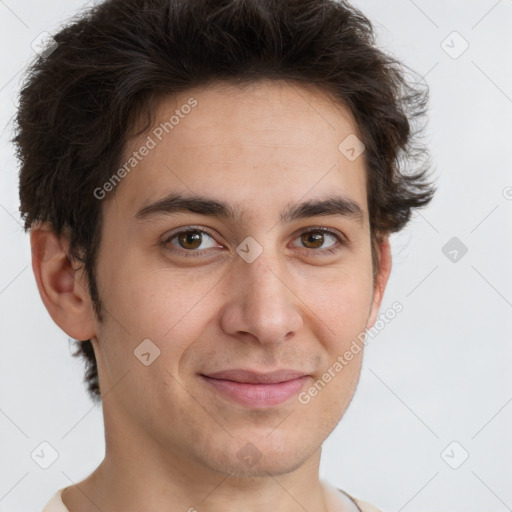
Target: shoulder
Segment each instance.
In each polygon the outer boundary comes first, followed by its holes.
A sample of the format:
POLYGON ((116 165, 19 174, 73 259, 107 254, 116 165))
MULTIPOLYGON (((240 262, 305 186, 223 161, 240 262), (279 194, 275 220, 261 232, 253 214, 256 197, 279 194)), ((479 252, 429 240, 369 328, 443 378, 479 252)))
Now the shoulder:
POLYGON ((333 485, 327 482, 322 482, 327 492, 327 497, 333 499, 327 502, 331 504, 332 510, 341 511, 351 510, 359 512, 383 512, 374 505, 364 500, 356 498, 344 490, 333 485))
POLYGON ((49 500, 46 504, 42 511, 43 512, 69 512, 69 511, 62 501, 61 495, 65 487, 57 491, 49 500))
POLYGON ((354 501, 359 508, 360 508, 361 512, 382 512, 382 511, 372 504, 368 502, 359 499, 353 498, 354 501))

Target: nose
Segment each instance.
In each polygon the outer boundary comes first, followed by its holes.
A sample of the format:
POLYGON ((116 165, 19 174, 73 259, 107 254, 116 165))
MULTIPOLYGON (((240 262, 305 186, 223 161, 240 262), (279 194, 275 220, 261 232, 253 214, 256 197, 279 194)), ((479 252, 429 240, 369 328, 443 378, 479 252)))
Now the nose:
POLYGON ((253 263, 248 263, 241 258, 236 263, 229 276, 227 299, 220 312, 220 319, 221 327, 225 333, 246 340, 256 340, 263 344, 287 341, 302 328, 303 318, 301 311, 302 300, 295 294, 292 274, 286 270, 286 266, 278 261, 278 257, 268 256, 264 251, 253 263))

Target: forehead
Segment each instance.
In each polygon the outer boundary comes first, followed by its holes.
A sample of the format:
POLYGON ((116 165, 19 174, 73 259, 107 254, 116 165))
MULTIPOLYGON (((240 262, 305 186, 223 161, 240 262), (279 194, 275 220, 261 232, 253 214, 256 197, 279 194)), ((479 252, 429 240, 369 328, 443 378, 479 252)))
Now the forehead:
POLYGON ((309 150, 316 148, 313 144, 307 144, 308 140, 314 141, 314 135, 329 136, 325 143, 336 143, 340 136, 352 133, 359 135, 357 124, 349 108, 314 86, 285 81, 267 81, 237 85, 225 82, 217 82, 174 95, 161 98, 155 107, 157 121, 167 121, 182 110, 188 110, 171 129, 171 133, 179 132, 180 143, 197 147, 203 145, 196 139, 199 132, 206 138, 203 144, 211 140, 221 144, 224 140, 232 144, 238 142, 245 145, 255 139, 257 143, 282 147, 282 137, 288 138, 290 147, 307 145, 309 150), (191 109, 185 107, 193 101, 196 105, 191 109), (281 140, 276 140, 274 136, 279 136, 281 140))
POLYGON ((314 87, 279 81, 240 85, 216 83, 162 98, 154 110, 154 122, 148 130, 127 142, 123 158, 125 164, 144 144, 151 147, 117 187, 116 193, 118 205, 132 211, 175 190, 204 196, 214 191, 216 197, 225 196, 242 205, 263 204, 262 191, 282 204, 297 200, 306 195, 319 195, 336 192, 360 200, 362 209, 366 209, 366 178, 364 154, 351 162, 338 148, 347 137, 360 137, 357 125, 349 109, 314 87))

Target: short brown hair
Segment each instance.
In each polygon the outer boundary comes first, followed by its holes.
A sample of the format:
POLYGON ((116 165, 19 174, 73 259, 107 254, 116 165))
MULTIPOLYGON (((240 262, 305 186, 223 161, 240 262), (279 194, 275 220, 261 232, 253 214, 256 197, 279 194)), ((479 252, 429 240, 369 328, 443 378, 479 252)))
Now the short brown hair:
MULTIPOLYGON (((95 312, 102 320, 102 309, 94 272, 102 225, 101 206, 93 191, 107 181, 119 164, 125 144, 138 119, 150 112, 155 98, 217 81, 248 83, 265 79, 282 80, 317 86, 351 110, 362 136, 367 164, 368 199, 373 256, 376 242, 382 235, 401 230, 410 218, 412 209, 424 206, 432 199, 436 187, 426 178, 430 168, 429 150, 419 140, 427 107, 428 89, 425 83, 408 83, 404 71, 408 68, 376 47, 372 24, 360 11, 343 1, 329 0, 108 0, 82 13, 53 37, 57 45, 51 53, 39 57, 31 66, 21 92, 14 139, 20 164, 20 211, 27 231, 37 221, 49 222, 56 234, 69 236, 71 259, 83 263, 95 312)), ((93 402, 101 399, 96 362, 90 340, 78 340, 78 349, 73 355, 82 356, 86 363, 85 381, 93 402)))

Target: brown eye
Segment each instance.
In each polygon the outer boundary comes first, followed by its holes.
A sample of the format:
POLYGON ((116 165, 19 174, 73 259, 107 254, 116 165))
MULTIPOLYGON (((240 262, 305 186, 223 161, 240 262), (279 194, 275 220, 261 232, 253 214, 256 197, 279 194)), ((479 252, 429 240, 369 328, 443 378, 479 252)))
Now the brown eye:
POLYGON ((333 231, 321 228, 311 228, 300 235, 300 247, 311 250, 317 253, 329 252, 331 253, 339 250, 344 243, 344 241, 340 235, 333 231), (330 245, 324 246, 329 238, 334 241, 330 245))
POLYGON ((309 233, 303 233, 301 236, 302 242, 309 248, 318 248, 322 246, 324 238, 324 234, 317 232, 313 232, 309 233))
POLYGON ((207 232, 201 229, 196 228, 179 231, 169 236, 163 241, 163 245, 167 246, 171 251, 185 255, 200 255, 206 250, 213 248, 218 247, 213 237, 207 232), (211 243, 208 245, 208 240, 211 243))
POLYGON ((199 232, 195 231, 196 232, 185 232, 181 233, 176 237, 179 243, 183 248, 188 249, 197 249, 201 245, 202 237, 199 232))

